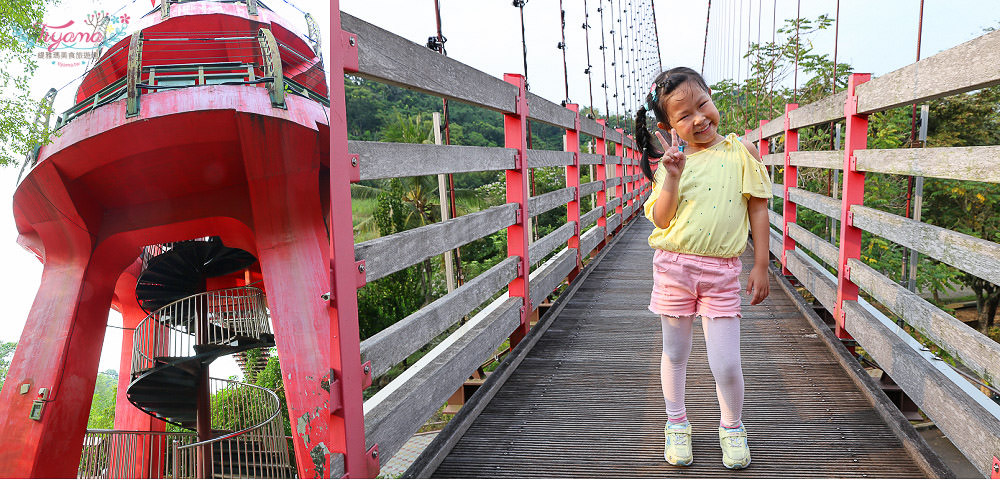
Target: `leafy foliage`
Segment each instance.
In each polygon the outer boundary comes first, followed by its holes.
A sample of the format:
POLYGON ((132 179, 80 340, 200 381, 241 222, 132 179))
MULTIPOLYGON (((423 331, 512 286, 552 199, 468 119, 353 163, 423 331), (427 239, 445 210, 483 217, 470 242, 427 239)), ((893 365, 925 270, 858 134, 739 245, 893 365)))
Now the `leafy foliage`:
POLYGON ((114 426, 114 422, 117 394, 117 388, 119 379, 118 372, 113 369, 109 369, 98 373, 93 400, 87 426, 88 429, 112 429, 114 426))
POLYGON ((33 44, 24 43, 18 37, 22 35, 29 38, 39 38, 43 17, 50 0, 5 0, 0 8, 0 73, 0 135, 3 145, 0 149, 0 166, 19 164, 22 156, 36 144, 41 142, 48 132, 31 130, 30 123, 39 108, 39 101, 30 97, 29 82, 38 67, 32 53, 33 44))

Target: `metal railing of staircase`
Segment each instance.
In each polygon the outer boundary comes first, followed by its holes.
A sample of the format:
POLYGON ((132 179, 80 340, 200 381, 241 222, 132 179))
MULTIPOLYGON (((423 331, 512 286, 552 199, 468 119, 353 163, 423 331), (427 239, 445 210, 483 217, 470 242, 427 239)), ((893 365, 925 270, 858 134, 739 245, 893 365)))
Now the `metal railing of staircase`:
MULTIPOLYGON (((508 339, 513 346, 523 339, 539 306, 569 281, 639 212, 651 186, 640 173, 635 141, 622 130, 585 115, 576 104, 559 105, 527 91, 523 77, 514 74, 498 79, 342 12, 335 22, 334 38, 344 38, 332 46, 330 99, 345 97, 341 73, 403 87, 503 113, 505 147, 483 147, 348 141, 344 124, 331 125, 331 159, 348 158, 350 175, 331 175, 331 226, 332 245, 353 245, 353 250, 334 252, 332 291, 326 297, 336 311, 340 335, 330 348, 341 351, 332 369, 337 380, 331 387, 331 413, 343 418, 342 427, 330 434, 347 450, 333 452, 329 476, 373 477, 416 430, 508 339), (502 170, 507 178, 504 204, 354 245, 351 209, 338 206, 350 203, 350 183, 368 180, 502 170), (447 294, 357 345, 344 332, 357 332, 358 314, 337 301, 354 295, 358 287, 500 231, 507 234, 507 258, 447 294), (363 404, 360 390, 449 329, 454 332, 363 404), (529 120, 555 126, 567 134, 563 151, 528 149, 525 128, 529 120), (531 192, 528 179, 532 169, 560 168, 565 175, 565 186, 549 192, 531 192), (567 213, 562 225, 532 243, 528 237, 533 218, 554 210, 567 213), (360 349, 361 363, 355 367, 354 349, 360 349), (362 381, 354 382, 353 372, 364 373, 362 381), (405 168, 398 168, 401 157, 407 159, 405 168), (582 182, 589 170, 591 181, 582 182), (582 143, 592 147, 583 152, 582 143)), ((348 115, 343 104, 331 103, 331 119, 348 115)))
POLYGON ((977 382, 995 384, 1000 378, 1000 344, 886 276, 862 259, 862 231, 887 240, 990 283, 1000 286, 1000 244, 920 221, 918 202, 912 218, 864 206, 866 173, 903 175, 1000 185, 1000 145, 885 149, 868 149, 868 115, 1000 84, 1000 32, 992 32, 877 78, 867 74, 852 74, 847 89, 807 105, 788 104, 785 114, 747 132, 747 137, 759 142, 761 153, 784 140, 784 152, 763 155, 764 163, 783 172, 782 184, 774 184, 774 195, 784 202, 780 213, 771 211, 771 251, 781 262, 784 274, 793 275, 835 319, 837 336, 848 342, 856 341, 937 426, 983 475, 996 475, 1000 468, 1000 406, 978 387, 977 382), (847 128, 843 151, 798 151, 798 130, 842 121, 847 128), (834 179, 843 171, 843 188, 833 187, 833 196, 805 190, 798 183, 798 168, 832 169, 834 179), (942 349, 978 380, 966 379, 904 329, 859 295, 863 292, 915 331, 942 349), (801 226, 796 212, 802 206, 833 220, 836 245, 801 226))
POLYGON ((207 345, 223 346, 232 345, 242 339, 259 339, 262 335, 271 333, 264 292, 256 287, 238 287, 201 293, 175 301, 153 312, 137 325, 133 335, 133 351, 132 374, 138 374, 158 365, 157 358, 167 358, 194 357, 200 353, 195 347, 207 345))
POLYGON ((178 441, 173 444, 172 466, 173 478, 211 478, 218 474, 227 478, 279 478, 290 477, 288 446, 281 417, 281 402, 276 393, 263 387, 231 380, 211 378, 212 400, 212 430, 235 430, 212 439, 184 444, 178 441), (198 472, 198 451, 214 459, 212 472, 198 472))
POLYGON ((172 478, 175 452, 175 445, 186 445, 197 441, 195 432, 135 431, 93 429, 86 432, 77 478, 172 478))

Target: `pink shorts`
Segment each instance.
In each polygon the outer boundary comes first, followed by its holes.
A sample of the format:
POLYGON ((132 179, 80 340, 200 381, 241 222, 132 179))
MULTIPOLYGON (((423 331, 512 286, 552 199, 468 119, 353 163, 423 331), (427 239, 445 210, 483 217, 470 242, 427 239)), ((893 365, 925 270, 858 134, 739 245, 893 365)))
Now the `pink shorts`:
POLYGON ((698 315, 709 318, 728 317, 741 317, 740 308, 741 302, 739 276, 742 270, 742 265, 739 257, 723 258, 684 254, 656 249, 653 258, 654 281, 649 310, 659 315, 678 316, 698 315))

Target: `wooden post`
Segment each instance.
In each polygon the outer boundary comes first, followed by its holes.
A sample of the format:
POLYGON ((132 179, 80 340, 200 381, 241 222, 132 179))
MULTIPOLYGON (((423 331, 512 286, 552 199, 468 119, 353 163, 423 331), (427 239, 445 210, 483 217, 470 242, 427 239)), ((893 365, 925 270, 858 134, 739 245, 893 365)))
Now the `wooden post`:
POLYGON ((850 279, 850 273, 847 263, 850 258, 860 259, 862 231, 853 225, 852 205, 863 205, 865 180, 865 173, 856 170, 855 150, 865 149, 867 145, 868 117, 857 113, 858 98, 856 91, 857 86, 871 79, 871 75, 855 73, 849 77, 847 98, 845 106, 845 121, 846 127, 844 157, 844 181, 840 222, 841 226, 838 268, 837 300, 834 315, 836 322, 836 335, 841 339, 853 338, 847 332, 843 307, 844 301, 856 301, 858 297, 858 287, 850 279))
POLYGON ((529 192, 528 186, 527 145, 526 127, 528 120, 528 106, 526 96, 526 86, 524 77, 517 74, 504 74, 504 81, 516 85, 518 89, 515 113, 504 113, 505 147, 516 149, 515 168, 506 170, 506 203, 519 203, 515 223, 507 228, 507 238, 508 256, 519 256, 517 277, 509 283, 508 292, 511 297, 523 297, 523 303, 520 314, 520 323, 510 337, 510 344, 512 348, 525 337, 529 329, 528 314, 531 310, 528 281, 530 266, 528 254, 529 242, 528 222, 529 216, 528 210, 529 192))
MULTIPOLYGON (((450 214, 448 206, 446 174, 438 174, 439 201, 441 216, 441 221, 445 221, 450 218, 450 214)), ((445 268, 447 291, 452 292, 455 288, 453 256, 452 251, 448 251, 443 254, 445 268)), ((441 145, 442 141, 440 128, 441 124, 440 113, 434 111, 432 115, 434 140, 436 145, 441 145)))
POLYGON ((798 149, 798 134, 797 129, 790 129, 790 112, 798 107, 798 104, 786 104, 784 119, 785 143, 783 189, 784 200, 783 205, 783 245, 781 257, 782 271, 784 275, 792 274, 787 268, 787 252, 795 249, 795 242, 789 235, 788 224, 796 222, 796 205, 789 198, 789 188, 797 187, 797 167, 790 164, 790 154, 798 149))

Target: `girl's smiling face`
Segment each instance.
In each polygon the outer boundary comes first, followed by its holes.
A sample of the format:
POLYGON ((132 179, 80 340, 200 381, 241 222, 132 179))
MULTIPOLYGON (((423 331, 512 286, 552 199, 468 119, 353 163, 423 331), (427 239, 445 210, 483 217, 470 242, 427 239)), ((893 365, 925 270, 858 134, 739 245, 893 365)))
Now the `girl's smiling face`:
POLYGON ((676 130, 677 135, 692 147, 691 151, 701 150, 717 144, 722 138, 717 131, 720 120, 720 114, 711 99, 710 92, 703 90, 692 81, 686 81, 660 100, 660 107, 663 108, 670 123, 669 127, 660 122, 658 126, 662 129, 672 128, 676 130))

